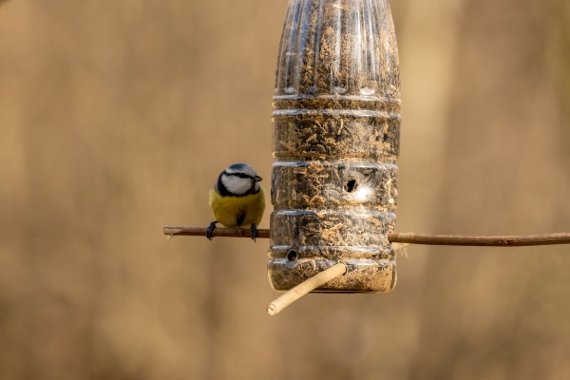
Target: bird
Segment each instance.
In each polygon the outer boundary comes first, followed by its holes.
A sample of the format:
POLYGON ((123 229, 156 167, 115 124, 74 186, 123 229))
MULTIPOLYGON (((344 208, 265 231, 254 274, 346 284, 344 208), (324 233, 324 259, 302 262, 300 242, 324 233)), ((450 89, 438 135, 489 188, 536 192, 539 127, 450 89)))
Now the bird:
POLYGON ((209 224, 207 228, 206 237, 211 241, 217 223, 221 223, 223 226, 232 228, 239 227, 249 227, 251 232, 251 238, 255 241, 257 234, 257 227, 261 221, 265 207, 264 193, 260 185, 262 179, 252 167, 244 163, 234 163, 229 166, 220 173, 214 186, 210 191, 209 196, 209 204, 216 219, 209 224))

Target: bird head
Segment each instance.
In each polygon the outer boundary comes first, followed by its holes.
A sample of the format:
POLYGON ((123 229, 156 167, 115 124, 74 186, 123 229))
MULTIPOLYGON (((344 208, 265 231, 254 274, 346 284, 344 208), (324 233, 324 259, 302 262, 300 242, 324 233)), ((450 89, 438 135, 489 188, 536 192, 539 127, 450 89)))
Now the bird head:
POLYGON ((260 182, 262 179, 251 166, 243 163, 235 163, 226 168, 219 176, 216 186, 216 190, 222 195, 239 196, 258 193, 260 190, 260 182))

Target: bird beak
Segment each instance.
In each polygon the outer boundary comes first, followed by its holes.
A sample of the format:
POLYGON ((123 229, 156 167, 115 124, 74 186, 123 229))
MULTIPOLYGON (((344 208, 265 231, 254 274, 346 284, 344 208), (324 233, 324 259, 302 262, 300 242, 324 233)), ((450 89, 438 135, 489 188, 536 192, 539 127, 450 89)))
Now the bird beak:
POLYGON ((256 182, 258 182, 262 181, 262 178, 259 176, 255 176, 254 178, 256 182))

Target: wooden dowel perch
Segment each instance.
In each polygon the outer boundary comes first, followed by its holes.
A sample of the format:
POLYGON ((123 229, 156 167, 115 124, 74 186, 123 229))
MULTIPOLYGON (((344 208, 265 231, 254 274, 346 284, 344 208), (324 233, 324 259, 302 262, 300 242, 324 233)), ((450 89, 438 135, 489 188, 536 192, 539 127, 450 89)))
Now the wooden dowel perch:
MULTIPOLYGON (((415 233, 391 233, 387 236, 391 243, 405 243, 410 244, 433 245, 476 246, 511 247, 565 244, 570 244, 570 233, 560 233, 520 236, 505 235, 487 236, 447 235, 417 234, 415 233)), ((163 228, 163 234, 167 236, 206 236, 206 228, 196 227, 173 227, 167 226, 163 228)), ((214 237, 233 237, 250 238, 250 230, 237 228, 217 228, 214 232, 214 237)), ((257 229, 257 238, 269 238, 269 229, 257 229)))
POLYGON ((347 270, 347 266, 344 263, 340 262, 317 274, 288 291, 270 304, 267 309, 268 314, 272 316, 275 315, 291 304, 317 288, 337 277, 345 274, 347 270))

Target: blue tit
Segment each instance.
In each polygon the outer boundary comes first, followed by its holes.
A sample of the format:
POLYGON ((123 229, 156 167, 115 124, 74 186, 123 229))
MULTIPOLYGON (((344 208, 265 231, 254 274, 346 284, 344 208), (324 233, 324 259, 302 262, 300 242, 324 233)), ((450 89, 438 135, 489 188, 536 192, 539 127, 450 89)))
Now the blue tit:
POLYGON ((211 240, 217 223, 220 223, 226 227, 249 227, 251 230, 251 236, 254 241, 257 235, 257 226, 261 221, 265 207, 264 193, 260 186, 260 182, 262 179, 251 166, 243 163, 235 163, 226 168, 218 177, 216 184, 209 194, 209 203, 216 220, 210 223, 207 229, 207 238, 211 240))

